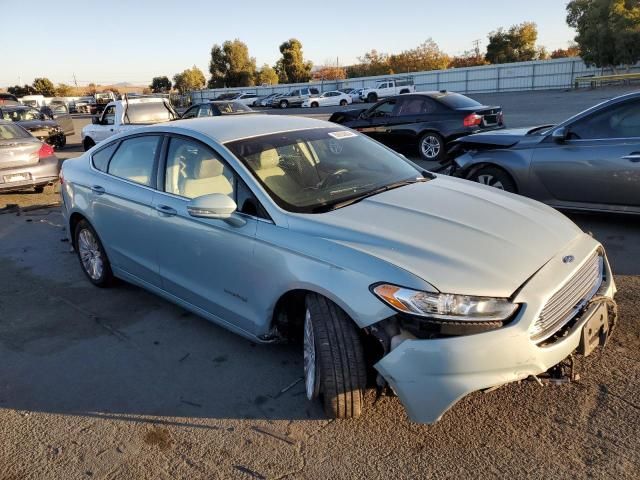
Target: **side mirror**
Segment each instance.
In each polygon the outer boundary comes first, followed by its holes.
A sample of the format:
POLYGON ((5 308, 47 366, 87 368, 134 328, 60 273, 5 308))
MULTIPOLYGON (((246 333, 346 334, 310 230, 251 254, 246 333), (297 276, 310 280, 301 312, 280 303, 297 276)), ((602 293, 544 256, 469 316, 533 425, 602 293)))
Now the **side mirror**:
POLYGON ((100 124, 100 119, 97 115, 93 115, 95 116, 92 116, 92 124, 100 124))
POLYGON ((227 220, 230 223, 236 226, 237 223, 244 224, 240 219, 233 219, 232 214, 237 211, 237 206, 233 199, 226 195, 218 193, 214 193, 198 197, 190 201, 187 206, 187 211, 191 216, 199 218, 206 218, 227 220))
POLYGON ((559 143, 564 143, 567 139, 569 135, 569 129, 566 127, 561 127, 559 128, 558 128, 553 131, 551 136, 554 142, 559 143))

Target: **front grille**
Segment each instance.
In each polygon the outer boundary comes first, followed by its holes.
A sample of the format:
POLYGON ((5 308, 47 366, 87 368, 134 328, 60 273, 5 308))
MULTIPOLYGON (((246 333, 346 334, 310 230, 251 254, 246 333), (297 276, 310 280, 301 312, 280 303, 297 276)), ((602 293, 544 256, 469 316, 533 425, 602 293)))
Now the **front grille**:
POLYGON ((574 318, 599 289, 603 279, 603 258, 601 253, 595 252, 584 264, 559 290, 555 292, 546 304, 532 328, 530 334, 531 339, 536 343, 540 343, 552 336, 560 329, 574 318))

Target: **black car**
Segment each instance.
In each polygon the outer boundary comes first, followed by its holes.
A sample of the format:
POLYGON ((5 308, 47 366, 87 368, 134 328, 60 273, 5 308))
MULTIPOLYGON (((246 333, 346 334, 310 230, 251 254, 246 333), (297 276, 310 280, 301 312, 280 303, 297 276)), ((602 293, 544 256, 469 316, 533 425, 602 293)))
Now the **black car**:
POLYGON ((16 96, 13 95, 8 93, 0 93, 0 105, 4 104, 7 105, 19 105, 19 102, 16 96))
MULTIPOLYGON (((65 130, 58 121, 49 117, 39 110, 35 108, 27 106, 12 106, 0 105, 0 118, 14 122, 29 131, 32 135, 54 147, 61 148, 66 145, 66 137, 65 130)), ((71 129, 73 129, 73 125, 71 122, 71 129)), ((69 134, 73 134, 72 130, 69 134)))
POLYGON ((438 161, 444 160, 448 144, 459 137, 486 130, 504 128, 502 108, 498 106, 485 106, 463 95, 445 91, 405 94, 384 99, 367 109, 348 110, 334 113, 329 120, 357 130, 396 150, 417 149, 423 160, 438 161))
POLYGON ((212 101, 206 102, 194 105, 187 109, 180 118, 182 119, 206 117, 214 116, 257 113, 249 107, 239 102, 229 101, 222 101, 214 100, 212 101))

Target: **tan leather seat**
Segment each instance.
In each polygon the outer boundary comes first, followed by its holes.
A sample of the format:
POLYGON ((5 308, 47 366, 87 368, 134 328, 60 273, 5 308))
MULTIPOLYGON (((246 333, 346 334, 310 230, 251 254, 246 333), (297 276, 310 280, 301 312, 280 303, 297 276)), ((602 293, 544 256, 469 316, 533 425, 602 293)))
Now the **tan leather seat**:
POLYGON ((233 194, 233 187, 230 181, 224 174, 224 165, 218 160, 214 158, 208 158, 200 161, 194 173, 194 178, 186 178, 183 183, 181 195, 190 198, 194 198, 205 195, 216 193, 227 195, 233 194))
POLYGON ((282 198, 290 198, 296 194, 300 189, 298 183, 279 166, 279 155, 275 148, 268 148, 260 152, 257 160, 252 162, 256 174, 265 184, 270 189, 278 196, 282 198))

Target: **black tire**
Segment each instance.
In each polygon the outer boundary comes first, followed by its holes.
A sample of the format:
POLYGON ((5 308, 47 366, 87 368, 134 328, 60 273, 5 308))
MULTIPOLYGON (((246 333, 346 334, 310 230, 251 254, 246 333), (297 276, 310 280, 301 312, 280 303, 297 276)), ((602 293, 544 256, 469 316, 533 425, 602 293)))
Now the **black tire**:
POLYGON ((368 103, 373 103, 377 102, 378 99, 377 94, 373 93, 369 93, 366 98, 368 103))
POLYGON ((318 102, 312 102, 311 105, 312 108, 318 108, 319 106, 318 102))
POLYGON ((66 145, 66 136, 64 135, 60 135, 56 142, 56 148, 61 149, 65 147, 66 145))
POLYGON ((430 161, 442 161, 446 155, 446 149, 444 140, 442 136, 435 132, 425 132, 420 138, 418 142, 418 153, 423 160, 430 161))
POLYGON ((95 143, 90 137, 86 137, 83 142, 83 147, 84 151, 88 151, 90 149, 94 146, 95 146, 95 143))
POLYGON ((281 109, 285 109, 288 108, 289 104, 290 103, 286 100, 283 100, 279 102, 279 106, 281 109))
POLYGON ((313 334, 313 339, 317 386, 313 391, 319 393, 322 398, 325 414, 330 418, 342 419, 355 418, 361 414, 364 402, 364 392, 366 385, 366 368, 363 349, 356 325, 343 310, 326 298, 316 294, 311 294, 306 297, 306 309, 313 334))
POLYGON ((346 106, 348 104, 347 100, 344 99, 340 101, 340 106, 346 106))
POLYGON ((84 219, 77 223, 74 233, 74 246, 77 253, 80 265, 82 270, 90 281, 96 286, 101 288, 110 286, 114 279, 108 258, 99 237, 91 225, 84 219), (102 267, 99 275, 97 271, 90 272, 88 264, 83 261, 81 250, 84 250, 80 243, 86 240, 80 236, 86 231, 95 241, 95 253, 94 257, 99 258, 102 267))
POLYGON ((508 192, 517 193, 517 187, 511 175, 502 168, 495 166, 484 166, 472 173, 468 178, 469 179, 478 183, 494 187, 508 192))

